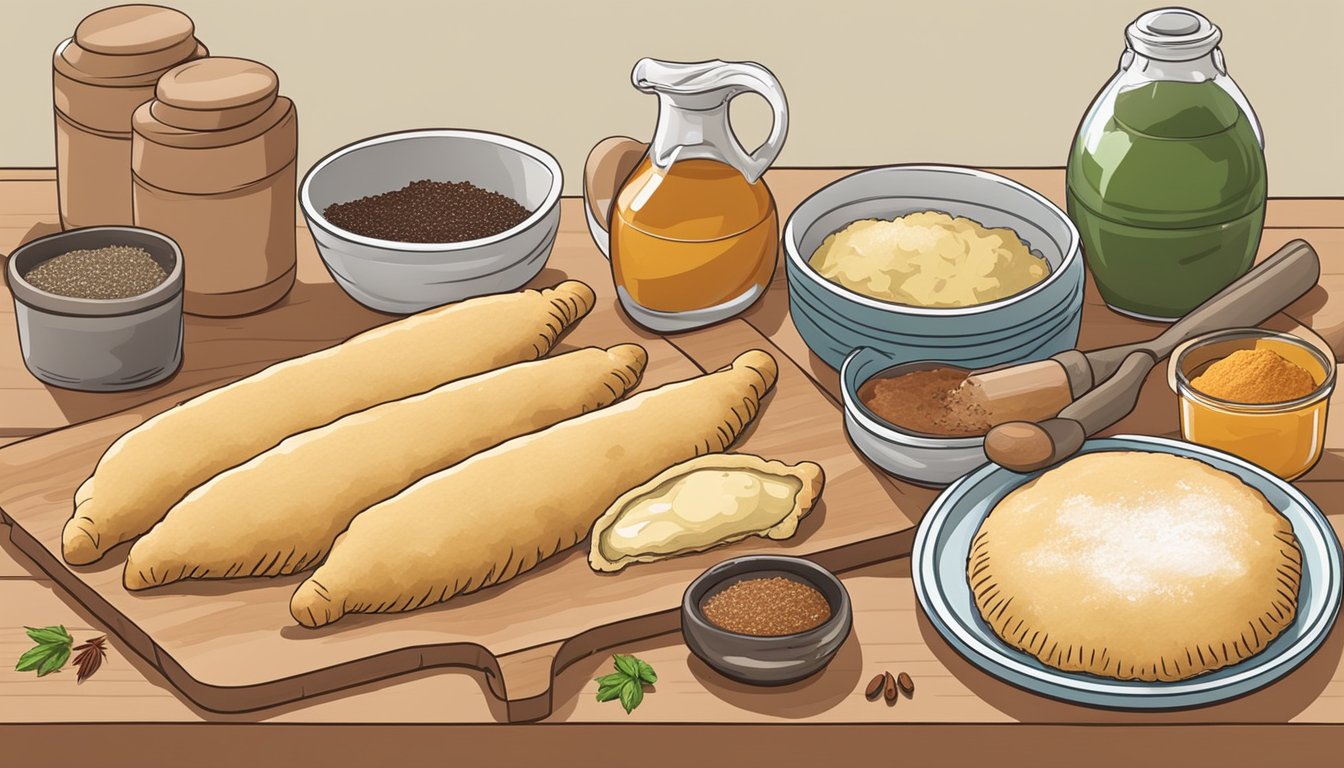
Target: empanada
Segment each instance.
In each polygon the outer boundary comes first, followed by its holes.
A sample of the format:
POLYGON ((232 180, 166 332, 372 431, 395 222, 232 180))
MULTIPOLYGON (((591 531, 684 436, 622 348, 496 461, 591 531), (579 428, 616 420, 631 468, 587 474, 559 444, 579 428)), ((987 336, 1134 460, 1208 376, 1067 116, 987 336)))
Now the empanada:
POLYGON ((703 550, 757 536, 778 540, 791 538, 820 495, 825 480, 821 466, 807 461, 792 466, 753 455, 719 453, 700 456, 670 468, 618 498, 596 522, 591 535, 589 563, 594 570, 615 572, 630 564, 651 562, 703 550))
POLYGON ((567 328, 589 312, 596 297, 585 283, 567 281, 553 288, 484 297, 426 311, 360 334, 339 345, 273 365, 253 375, 198 396, 152 418, 120 437, 101 457, 93 473, 75 492, 75 511, 63 530, 63 555, 70 564, 90 564, 119 543, 143 534, 191 489, 224 470, 250 459, 289 436, 377 404, 424 392, 454 379, 545 355, 567 328))
POLYGON ((522 363, 459 380, 414 397, 382 404, 297 435, 241 465, 224 472, 192 491, 154 528, 134 544, 127 559, 123 582, 128 589, 142 589, 183 579, 286 575, 315 566, 356 514, 430 474, 513 437, 610 405, 637 385, 648 357, 639 345, 622 344, 607 350, 590 348, 537 361, 522 363))
POLYGON ((967 576, 980 615, 1002 640, 1055 668, 1127 680, 1177 681, 1236 663, 1259 652, 1295 619, 1302 558, 1290 524, 1260 493, 1235 476, 1197 460, 1161 453, 1116 451, 1088 453, 1071 460, 1014 490, 995 506, 973 538, 967 576))
POLYGON ((725 369, 639 394, 619 404, 510 441, 427 478, 358 515, 334 545, 326 561, 295 592, 290 605, 293 618, 310 628, 329 624, 349 613, 406 612, 509 580, 583 539, 594 521, 622 492, 688 457, 726 449, 756 416, 762 399, 777 379, 777 365, 766 352, 747 351, 725 369))

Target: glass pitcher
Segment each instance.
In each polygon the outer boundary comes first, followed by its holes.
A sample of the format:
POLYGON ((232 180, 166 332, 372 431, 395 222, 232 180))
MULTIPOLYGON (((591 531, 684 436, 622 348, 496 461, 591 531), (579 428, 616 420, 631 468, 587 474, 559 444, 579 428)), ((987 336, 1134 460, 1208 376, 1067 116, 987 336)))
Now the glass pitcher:
POLYGON ((764 294, 774 272, 779 241, 778 217, 774 199, 761 177, 782 148, 788 125, 787 104, 780 84, 766 68, 750 62, 675 63, 645 58, 636 63, 631 78, 638 90, 658 95, 660 109, 654 136, 647 151, 612 199, 609 224, 611 264, 620 304, 637 323, 659 332, 674 332, 716 323, 742 311, 764 294), (728 109, 731 99, 748 92, 761 94, 773 110, 773 128, 764 143, 750 154, 743 148, 730 127, 728 109))
POLYGON ((1261 236, 1267 191, 1262 131, 1248 100, 1228 74, 1220 48, 1221 31, 1204 16, 1184 8, 1165 8, 1144 13, 1126 29, 1127 45, 1118 72, 1097 96, 1082 122, 1070 154, 1067 171, 1067 210, 1081 233, 1086 261, 1102 297, 1112 309, 1145 319, 1169 321, 1182 316, 1247 271, 1252 264, 1261 236))

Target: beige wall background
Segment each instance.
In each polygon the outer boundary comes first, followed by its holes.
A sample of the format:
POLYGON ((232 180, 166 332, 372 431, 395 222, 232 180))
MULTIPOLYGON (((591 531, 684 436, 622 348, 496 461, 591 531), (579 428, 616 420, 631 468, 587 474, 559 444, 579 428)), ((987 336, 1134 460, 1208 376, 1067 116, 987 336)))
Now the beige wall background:
MULTIPOLYGON (((686 60, 714 58, 757 60, 772 69, 784 85, 791 107, 791 133, 778 163, 790 165, 863 165, 917 161, 988 165, 1063 165, 1073 131, 1094 94, 1117 68, 1126 23, 1161 0, 1033 0, 1007 3, 990 0, 824 0, 809 3, 753 0, 664 0, 656 3, 604 0, 440 0, 160 0, 193 16, 199 36, 215 54, 256 58, 279 72, 282 91, 298 102, 302 170, 331 149, 369 135, 416 127, 469 127, 509 133, 549 149, 565 166, 568 193, 578 193, 585 152, 601 137, 619 133, 648 138, 656 117, 656 101, 629 86, 629 69, 640 55, 686 60)), ((1229 70, 1251 100, 1266 130, 1271 195, 1344 196, 1344 58, 1337 53, 1344 6, 1339 0, 1203 0, 1194 5, 1222 27, 1229 70)), ((0 166, 52 166, 51 52, 86 14, 109 4, 108 0, 5 0, 0 65, 4 86, 4 115, 0 122, 0 166)), ((768 110, 758 101, 735 108, 744 141, 766 135, 768 110)))

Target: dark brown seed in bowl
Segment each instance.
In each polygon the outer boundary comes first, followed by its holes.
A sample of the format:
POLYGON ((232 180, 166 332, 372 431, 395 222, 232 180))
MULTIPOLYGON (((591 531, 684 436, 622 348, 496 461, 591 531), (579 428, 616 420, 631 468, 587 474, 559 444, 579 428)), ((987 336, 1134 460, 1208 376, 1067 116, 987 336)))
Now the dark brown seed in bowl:
POLYGON ((885 698, 888 703, 894 703, 897 698, 897 684, 895 679, 889 671, 884 674, 884 694, 885 698))
POLYGON ((513 228, 527 219, 532 212, 508 196, 478 187, 470 182, 441 182, 426 179, 412 182, 401 189, 326 206, 322 215, 331 224, 359 235, 383 240, 414 243, 450 243, 485 238, 513 228))
POLYGON ((885 686, 886 673, 878 673, 869 683, 865 691, 865 696, 870 700, 875 700, 882 694, 885 686))

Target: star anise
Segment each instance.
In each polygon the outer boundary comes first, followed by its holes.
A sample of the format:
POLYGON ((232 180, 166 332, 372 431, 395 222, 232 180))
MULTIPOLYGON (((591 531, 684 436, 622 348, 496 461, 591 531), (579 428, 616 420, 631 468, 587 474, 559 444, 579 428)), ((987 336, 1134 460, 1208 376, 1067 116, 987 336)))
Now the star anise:
POLYGON ((107 636, 100 636, 74 647, 77 654, 71 663, 77 668, 76 683, 81 683, 93 675, 100 667, 106 655, 106 648, 107 636))

